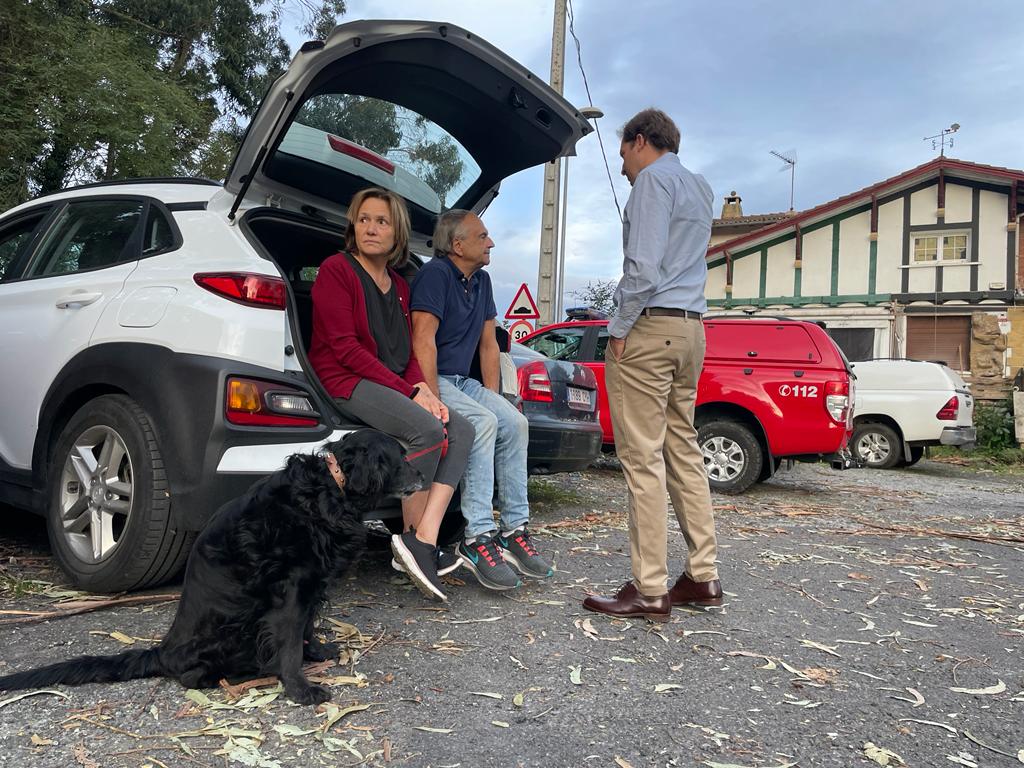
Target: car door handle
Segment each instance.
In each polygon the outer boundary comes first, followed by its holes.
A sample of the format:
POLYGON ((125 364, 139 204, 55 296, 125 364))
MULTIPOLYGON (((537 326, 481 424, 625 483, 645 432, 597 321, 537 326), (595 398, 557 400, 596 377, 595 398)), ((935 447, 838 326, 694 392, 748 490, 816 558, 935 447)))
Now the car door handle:
POLYGON ((66 309, 78 306, 80 307, 89 305, 99 300, 104 295, 100 292, 81 292, 71 294, 58 299, 55 306, 60 309, 66 309))

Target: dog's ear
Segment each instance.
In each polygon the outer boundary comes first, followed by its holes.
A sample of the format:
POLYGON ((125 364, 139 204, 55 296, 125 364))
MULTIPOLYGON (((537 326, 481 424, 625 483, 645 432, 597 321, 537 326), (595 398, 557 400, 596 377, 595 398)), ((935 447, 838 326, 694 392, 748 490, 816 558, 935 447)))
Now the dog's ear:
POLYGON ((383 495, 390 486, 391 477, 394 471, 393 460, 380 443, 368 443, 342 449, 342 467, 346 480, 346 491, 363 497, 375 497, 383 495))

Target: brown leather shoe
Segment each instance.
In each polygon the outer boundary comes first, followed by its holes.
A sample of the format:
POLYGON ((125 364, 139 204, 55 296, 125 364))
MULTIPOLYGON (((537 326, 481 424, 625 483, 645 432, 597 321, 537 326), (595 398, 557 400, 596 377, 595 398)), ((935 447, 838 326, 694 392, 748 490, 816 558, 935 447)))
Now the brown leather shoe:
POLYGON ((677 581, 669 591, 669 597, 672 605, 715 606, 720 606, 723 602, 723 594, 720 580, 717 579, 705 582, 696 582, 692 580, 684 573, 677 581))
POLYGON ((671 614, 671 605, 668 594, 657 597, 649 597, 641 595, 632 581, 624 585, 614 597, 589 596, 583 600, 583 607, 589 610, 617 617, 642 617, 652 621, 665 621, 669 619, 671 614))

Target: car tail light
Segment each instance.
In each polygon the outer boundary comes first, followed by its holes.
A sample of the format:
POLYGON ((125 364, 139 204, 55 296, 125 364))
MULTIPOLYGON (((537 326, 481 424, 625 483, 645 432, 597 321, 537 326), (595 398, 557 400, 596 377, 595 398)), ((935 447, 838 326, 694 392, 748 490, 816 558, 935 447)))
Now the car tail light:
POLYGON ((851 389, 849 381, 830 381, 825 384, 825 406, 831 418, 837 423, 847 426, 851 414, 850 399, 851 389))
POLYGON ((379 169, 393 176, 395 172, 395 164, 386 158, 360 145, 337 136, 328 134, 328 141, 331 148, 335 151, 354 158, 379 169))
POLYGON ((286 292, 284 280, 278 277, 252 273, 233 272, 231 273, 198 273, 194 275, 195 282, 201 287, 227 299, 250 306, 284 310, 286 305, 286 292))
POLYGON ((225 399, 225 416, 229 423, 246 426, 269 426, 312 427, 319 425, 318 414, 306 393, 280 384, 260 380, 236 377, 229 377, 227 384, 225 399))
POLYGON ((959 408, 959 398, 954 394, 936 414, 936 418, 940 420, 949 420, 954 421, 958 418, 959 408))
POLYGON ((518 378, 520 395, 524 401, 551 402, 553 401, 551 384, 544 361, 537 360, 526 364, 518 369, 518 378))

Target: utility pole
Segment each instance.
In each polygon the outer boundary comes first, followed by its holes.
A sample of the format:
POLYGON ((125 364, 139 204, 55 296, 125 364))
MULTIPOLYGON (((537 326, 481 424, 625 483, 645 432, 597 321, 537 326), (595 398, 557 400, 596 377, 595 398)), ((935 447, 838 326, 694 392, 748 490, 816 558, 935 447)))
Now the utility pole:
MULTIPOLYGON (((558 319, 554 317, 556 303, 557 275, 556 268, 559 262, 557 246, 559 203, 559 181, 561 173, 561 158, 545 165, 537 291, 538 310, 540 315, 538 326, 548 325, 558 319)), ((554 0, 554 17, 551 62, 550 87, 560 95, 563 91, 564 55, 566 24, 566 0, 554 0)))

